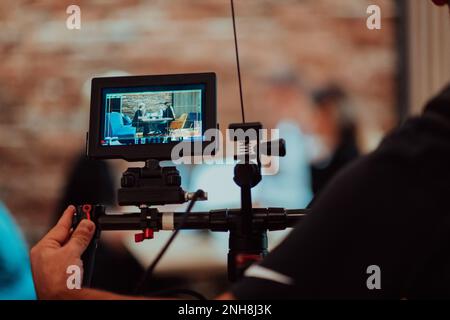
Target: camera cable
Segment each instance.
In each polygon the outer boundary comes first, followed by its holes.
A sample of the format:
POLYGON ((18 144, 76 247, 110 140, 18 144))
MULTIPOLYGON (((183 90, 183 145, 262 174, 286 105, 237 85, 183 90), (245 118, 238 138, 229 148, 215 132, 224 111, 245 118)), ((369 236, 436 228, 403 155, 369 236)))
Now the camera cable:
MULTIPOLYGON (((160 261, 170 246, 177 236, 179 232, 184 226, 187 220, 188 216, 197 200, 202 198, 205 196, 205 192, 202 190, 197 190, 194 194, 187 208, 179 225, 172 234, 171 236, 146 271, 142 276, 137 285, 135 289, 135 294, 140 294, 144 292, 145 286, 151 278, 157 265, 160 261)), ((203 300, 207 299, 202 295, 198 293, 191 290, 179 290, 168 290, 163 292, 167 293, 169 292, 174 294, 179 293, 184 294, 188 294, 198 299, 203 300)))

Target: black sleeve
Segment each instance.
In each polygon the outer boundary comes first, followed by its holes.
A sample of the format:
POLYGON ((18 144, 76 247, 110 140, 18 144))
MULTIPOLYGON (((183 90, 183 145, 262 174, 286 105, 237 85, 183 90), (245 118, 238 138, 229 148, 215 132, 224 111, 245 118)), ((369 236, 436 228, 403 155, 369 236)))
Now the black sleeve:
POLYGON ((425 270, 437 270, 426 261, 433 256, 438 243, 450 243, 450 225, 448 215, 450 208, 448 198, 450 194, 450 170, 443 170, 450 162, 449 142, 450 138, 450 127, 427 116, 411 121, 389 137, 375 153, 360 159, 342 171, 328 186, 314 203, 311 214, 295 228, 285 241, 268 256, 257 268, 250 271, 246 277, 232 288, 233 295, 239 299, 291 299, 306 298, 310 299, 333 298, 399 298, 443 293, 450 283, 434 278, 435 273, 425 270), (369 276, 367 268, 373 265, 379 266, 381 273, 381 290, 369 290, 367 283, 369 276), (284 277, 292 282, 278 281, 284 277))

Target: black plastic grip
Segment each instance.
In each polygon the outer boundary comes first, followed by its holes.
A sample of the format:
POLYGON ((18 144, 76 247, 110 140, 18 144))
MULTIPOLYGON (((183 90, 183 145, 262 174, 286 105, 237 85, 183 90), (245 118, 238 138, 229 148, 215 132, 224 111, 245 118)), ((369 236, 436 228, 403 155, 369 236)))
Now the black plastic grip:
POLYGON ((99 217, 105 214, 105 207, 100 205, 94 205, 87 204, 83 205, 77 206, 76 211, 72 223, 73 228, 75 229, 83 219, 88 219, 94 222, 96 226, 95 233, 88 247, 81 257, 83 264, 84 273, 83 276, 83 287, 91 287, 95 261, 95 256, 98 243, 101 234, 101 230, 100 226, 98 222, 99 217))

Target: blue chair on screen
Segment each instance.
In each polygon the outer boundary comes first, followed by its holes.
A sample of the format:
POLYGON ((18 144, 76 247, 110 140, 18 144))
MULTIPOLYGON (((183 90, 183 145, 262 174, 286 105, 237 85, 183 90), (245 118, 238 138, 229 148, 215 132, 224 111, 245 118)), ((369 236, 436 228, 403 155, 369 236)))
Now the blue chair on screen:
POLYGON ((119 140, 130 139, 134 139, 136 132, 136 128, 131 125, 132 124, 126 125, 124 123, 123 115, 117 112, 107 113, 106 120, 109 125, 107 129, 106 135, 112 138, 118 138, 119 140))

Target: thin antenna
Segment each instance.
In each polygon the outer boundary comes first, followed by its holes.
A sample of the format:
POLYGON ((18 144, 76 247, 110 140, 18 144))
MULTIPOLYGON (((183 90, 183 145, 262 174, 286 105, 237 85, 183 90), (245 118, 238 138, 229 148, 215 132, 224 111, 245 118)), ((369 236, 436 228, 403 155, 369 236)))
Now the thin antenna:
POLYGON ((234 4, 234 0, 231 0, 231 8, 232 12, 233 28, 234 34, 235 48, 237 67, 238 76, 239 84, 240 100, 241 106, 242 122, 245 123, 245 118, 244 103, 243 96, 242 83, 240 66, 239 53, 237 35, 236 26, 235 15, 234 4))

